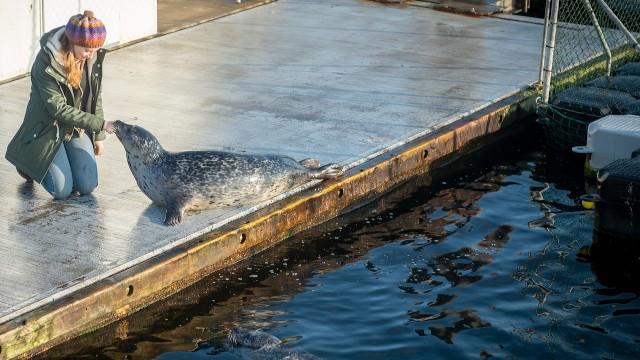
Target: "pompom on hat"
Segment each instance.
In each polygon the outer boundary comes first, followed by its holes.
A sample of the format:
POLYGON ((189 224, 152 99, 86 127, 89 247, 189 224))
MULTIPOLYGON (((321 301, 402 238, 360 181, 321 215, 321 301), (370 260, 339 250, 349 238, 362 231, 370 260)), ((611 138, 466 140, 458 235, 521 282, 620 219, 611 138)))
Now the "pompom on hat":
POLYGON ((102 47, 106 39, 106 28, 101 20, 97 19, 92 11, 85 10, 83 14, 78 14, 71 17, 68 22, 65 28, 65 34, 69 41, 74 45, 90 48, 98 48, 102 47))

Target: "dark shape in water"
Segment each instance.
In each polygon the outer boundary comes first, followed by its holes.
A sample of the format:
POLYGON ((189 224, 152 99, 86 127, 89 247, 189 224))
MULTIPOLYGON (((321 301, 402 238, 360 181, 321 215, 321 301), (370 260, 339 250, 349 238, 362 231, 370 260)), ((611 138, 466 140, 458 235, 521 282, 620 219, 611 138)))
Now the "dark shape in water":
POLYGON ((475 328, 491 327, 490 323, 481 320, 479 316, 472 310, 461 310, 463 311, 456 312, 444 311, 443 314, 455 316, 459 316, 461 319, 455 322, 452 327, 436 326, 429 327, 430 333, 449 344, 453 344, 453 339, 459 332, 475 328))
POLYGON ((625 309, 621 310, 615 310, 612 315, 615 316, 633 315, 635 316, 640 315, 640 309, 625 309))
POLYGON ((452 287, 455 287, 474 283, 482 279, 482 275, 464 275, 461 271, 468 271, 475 272, 480 268, 494 261, 489 254, 479 253, 468 247, 464 247, 454 252, 443 254, 429 261, 429 266, 431 266, 435 274, 444 277, 450 282, 452 287))
POLYGON ((539 219, 530 221, 527 224, 529 228, 534 228, 539 227, 549 229, 553 229, 555 228, 554 224, 554 220, 552 216, 550 216, 554 214, 545 214, 545 216, 539 219))
POLYGON ((478 243, 479 246, 484 247, 501 248, 510 240, 509 233, 513 231, 513 227, 509 225, 501 225, 486 236, 483 240, 478 243))
POLYGON ((376 272, 379 270, 371 261, 367 261, 366 266, 367 270, 368 270, 375 273, 376 272))
POLYGON ((492 357, 493 357, 493 355, 485 350, 482 350, 480 353, 480 357, 483 359, 488 359, 492 357))
POLYGON ((240 328, 232 328, 228 334, 228 341, 231 346, 237 347, 242 346, 257 350, 267 350, 275 348, 282 344, 281 340, 274 336, 258 330, 248 330, 240 328))
POLYGON ((419 311, 409 311, 408 314, 411 319, 411 320, 420 322, 438 320, 447 317, 446 311, 438 314, 424 314, 419 311))
POLYGON ((608 331, 599 326, 597 326, 586 324, 579 323, 575 325, 581 328, 587 329, 604 334, 608 334, 608 331))
POLYGON ((429 302, 427 305, 431 307, 435 307, 447 304, 448 303, 457 297, 457 295, 451 294, 438 294, 436 300, 433 302, 429 302))
POLYGON ((411 273, 406 282, 415 284, 420 283, 424 283, 432 286, 436 286, 442 284, 442 282, 437 280, 432 279, 432 277, 429 273, 428 269, 418 268, 412 268, 411 273))
POLYGON ((227 339, 230 347, 246 347, 255 350, 253 354, 254 358, 266 360, 276 359, 281 360, 314 360, 318 359, 316 356, 308 353, 292 351, 282 348, 283 341, 272 335, 266 333, 260 330, 248 330, 240 328, 234 328, 229 331, 227 339))

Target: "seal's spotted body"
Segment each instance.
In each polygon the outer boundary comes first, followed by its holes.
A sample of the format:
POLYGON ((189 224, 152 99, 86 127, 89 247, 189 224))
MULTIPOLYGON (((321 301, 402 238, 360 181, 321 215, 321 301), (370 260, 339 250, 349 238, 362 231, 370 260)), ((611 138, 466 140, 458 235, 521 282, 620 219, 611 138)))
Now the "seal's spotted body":
POLYGON ((290 158, 271 156, 255 156, 212 151, 195 151, 191 152, 169 153, 150 166, 145 166, 141 159, 128 155, 129 165, 142 191, 158 205, 167 206, 167 200, 175 199, 177 194, 182 192, 181 198, 190 198, 190 206, 198 208, 205 208, 217 206, 230 206, 249 201, 256 202, 268 199, 308 179, 308 170, 290 158), (185 175, 190 179, 185 182, 185 175), (212 182, 217 185, 211 187, 212 182))
POLYGON ((330 164, 320 168, 316 159, 306 159, 299 163, 289 157, 273 155, 255 155, 216 151, 201 151, 171 152, 165 151, 155 137, 143 128, 116 121, 115 125, 116 133, 126 150, 128 164, 140 189, 155 203, 167 209, 165 224, 174 225, 180 223, 185 209, 202 209, 233 206, 264 201, 295 186, 315 178, 320 179, 332 178, 341 174, 343 169, 338 165, 330 164))

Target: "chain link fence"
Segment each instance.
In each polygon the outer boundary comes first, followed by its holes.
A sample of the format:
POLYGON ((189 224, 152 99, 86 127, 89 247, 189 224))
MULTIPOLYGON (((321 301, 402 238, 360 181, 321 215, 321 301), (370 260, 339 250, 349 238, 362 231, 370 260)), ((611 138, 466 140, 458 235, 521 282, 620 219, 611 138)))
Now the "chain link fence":
POLYGON ((538 109, 548 144, 555 150, 570 151, 573 146, 585 145, 588 124, 609 114, 640 114, 640 63, 634 62, 640 60, 640 47, 636 41, 640 36, 640 0, 552 0, 547 2, 547 11, 550 25, 547 29, 548 35, 544 55, 544 76, 541 70, 541 78, 544 82, 544 97, 538 109), (557 27, 553 27, 555 9, 557 5, 557 27))
MULTIPOLYGON (((593 76, 606 75, 608 55, 599 34, 598 27, 594 26, 594 16, 613 59, 619 63, 633 56, 633 45, 623 32, 605 12, 598 2, 594 0, 561 0, 559 4, 558 23, 553 64, 553 75, 557 80, 559 75, 571 70, 577 70, 578 66, 589 64, 596 67, 593 76)), ((640 35, 640 0, 604 0, 629 31, 637 37, 640 35)))

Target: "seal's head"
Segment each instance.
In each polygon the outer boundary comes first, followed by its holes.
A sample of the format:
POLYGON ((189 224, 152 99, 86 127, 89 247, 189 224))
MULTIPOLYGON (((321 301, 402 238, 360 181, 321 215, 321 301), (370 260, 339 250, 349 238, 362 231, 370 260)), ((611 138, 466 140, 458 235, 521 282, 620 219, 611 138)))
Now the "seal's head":
POLYGON ((164 150, 157 139, 147 130, 139 126, 127 124, 119 120, 114 122, 115 133, 120 141, 123 145, 128 155, 138 155, 149 161, 153 160, 160 156, 164 153, 164 150))

